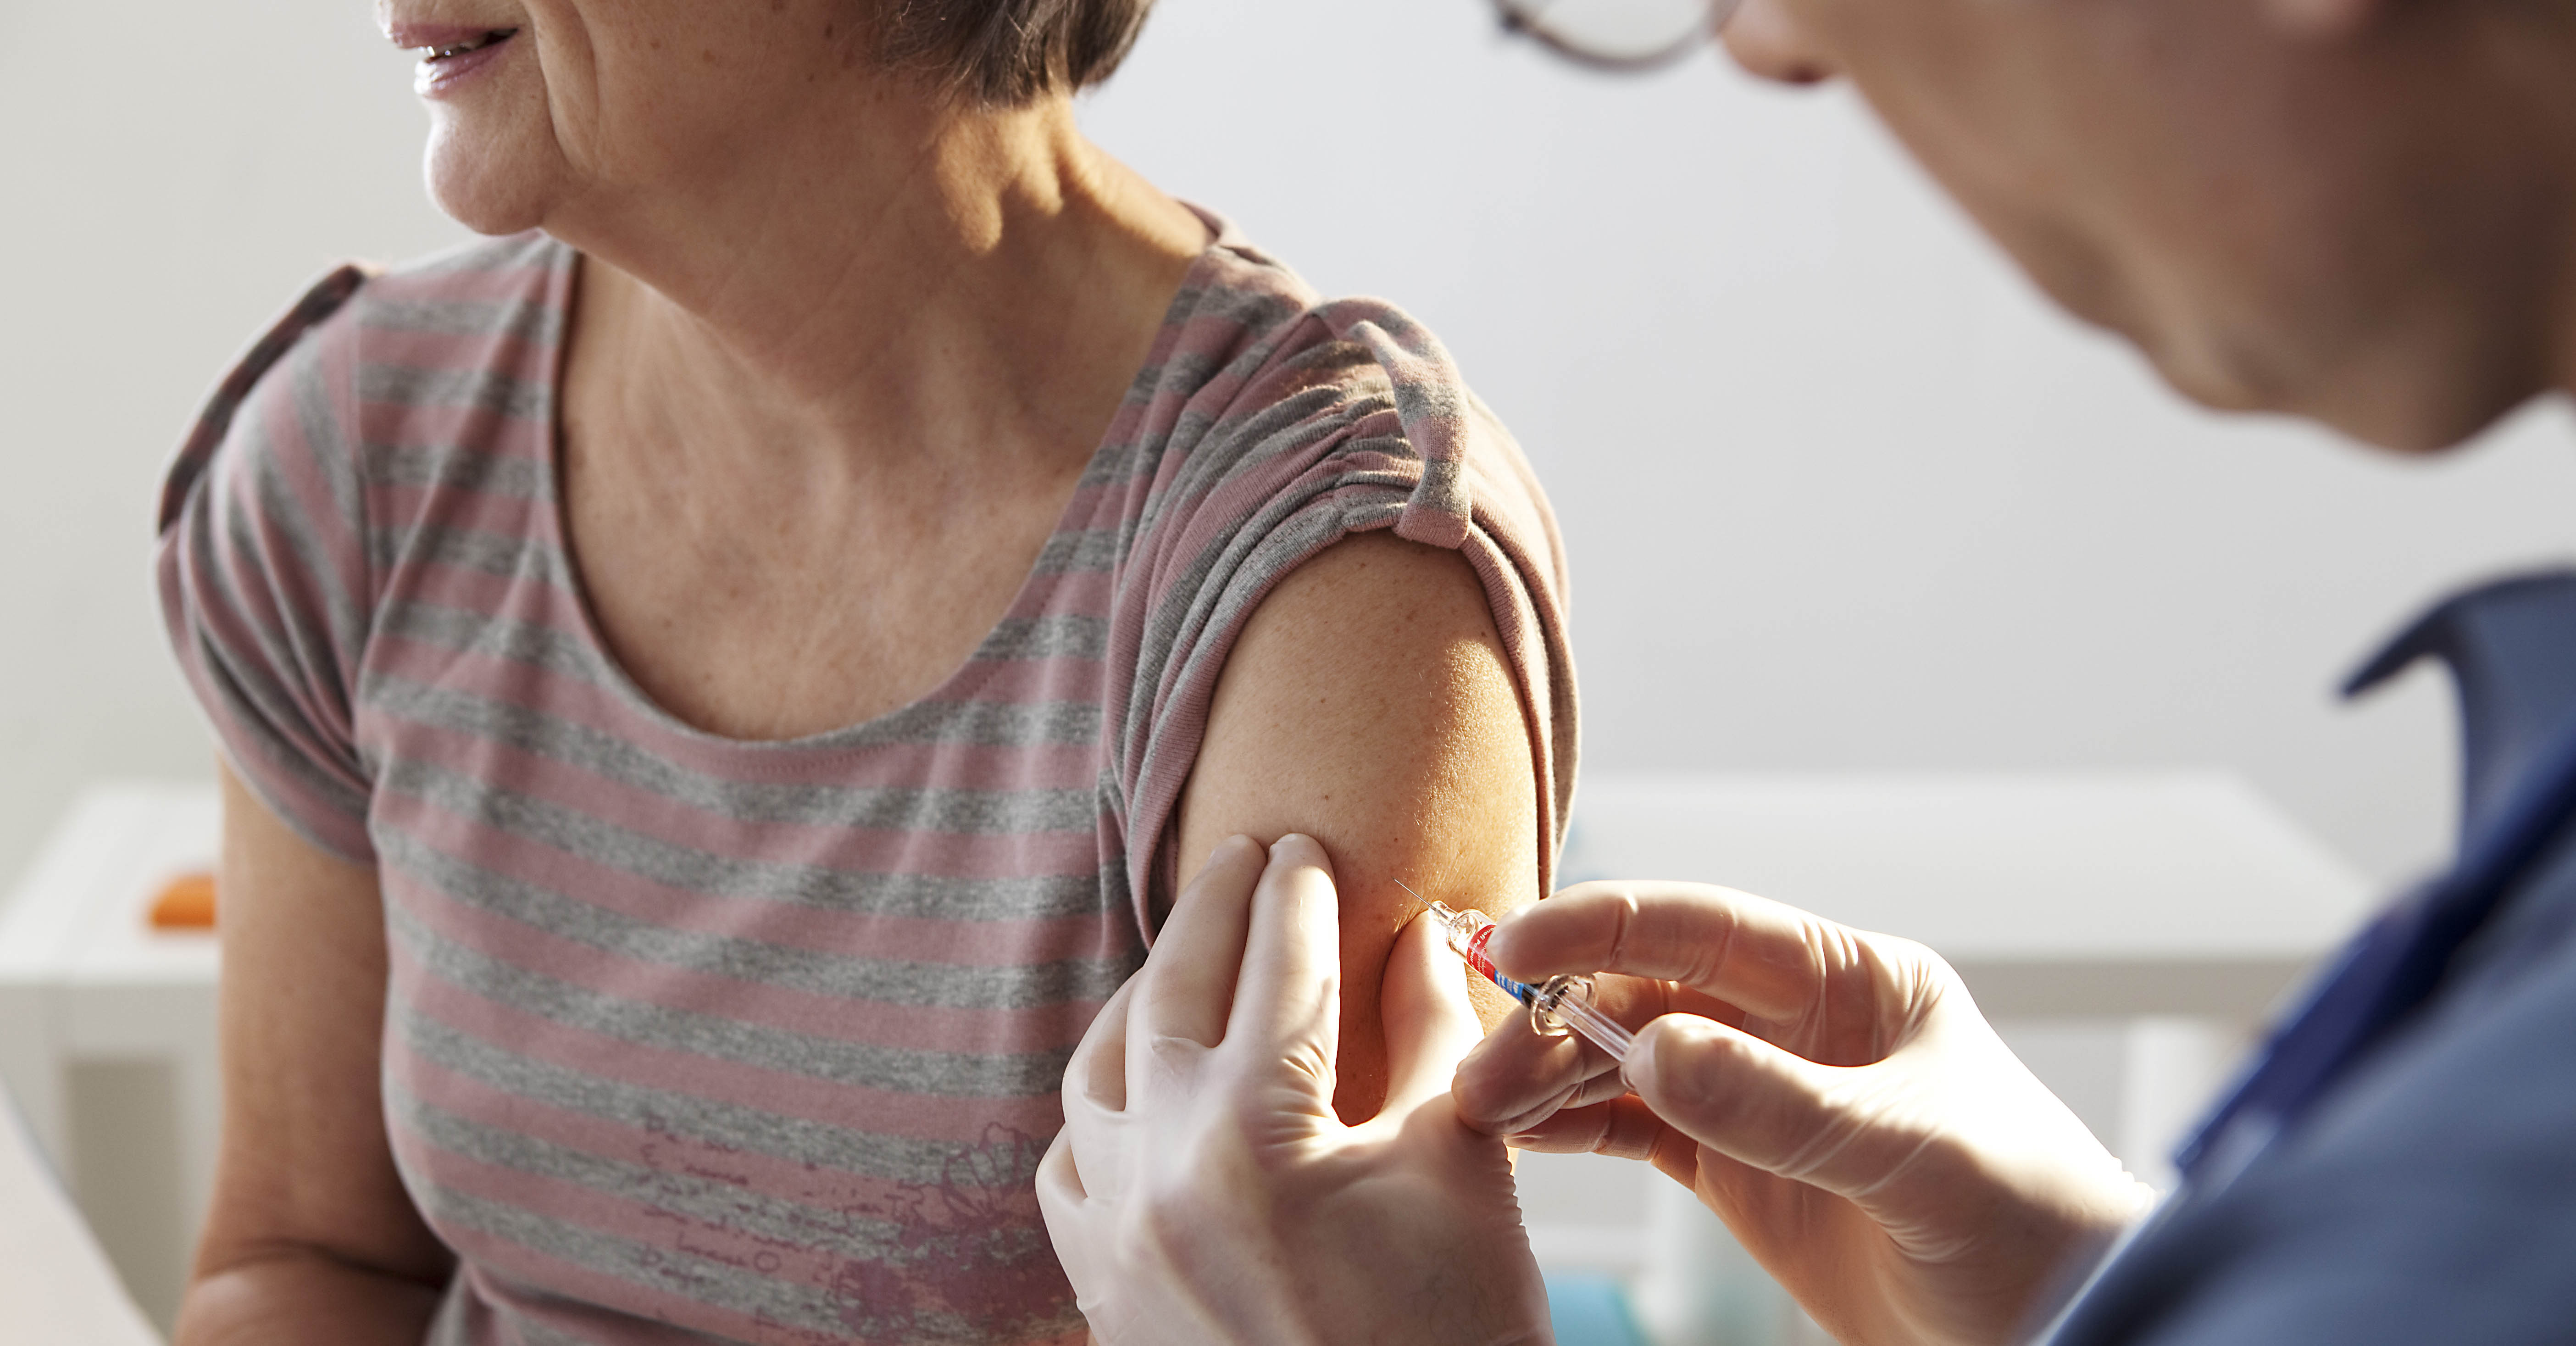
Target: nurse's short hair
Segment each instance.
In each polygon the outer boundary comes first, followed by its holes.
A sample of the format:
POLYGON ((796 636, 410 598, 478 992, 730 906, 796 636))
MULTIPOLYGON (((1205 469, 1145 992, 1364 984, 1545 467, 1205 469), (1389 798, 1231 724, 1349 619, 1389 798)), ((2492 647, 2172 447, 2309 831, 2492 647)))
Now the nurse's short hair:
POLYGON ((1154 0, 875 0, 878 44, 886 61, 932 75, 952 92, 988 106, 1021 106, 1056 89, 1077 90, 1106 79, 1126 56, 1154 0))

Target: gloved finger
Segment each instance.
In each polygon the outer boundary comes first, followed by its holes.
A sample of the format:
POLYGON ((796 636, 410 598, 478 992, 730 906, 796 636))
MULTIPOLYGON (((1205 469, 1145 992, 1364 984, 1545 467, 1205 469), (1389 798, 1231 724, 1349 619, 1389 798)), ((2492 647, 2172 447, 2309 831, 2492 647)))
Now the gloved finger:
POLYGON ((1140 1044, 1158 1038, 1185 1039, 1211 1048, 1221 1041, 1242 961, 1254 890, 1268 857, 1262 847, 1250 837, 1237 835, 1217 845, 1203 871, 1181 891, 1137 980, 1144 983, 1134 1013, 1133 1036, 1140 1044))
POLYGON ((1559 1112, 1587 1108, 1628 1096, 1630 1090, 1621 1075, 1615 1069, 1583 1078, 1516 1111, 1499 1115, 1479 1115, 1471 1119, 1461 1110, 1461 1120, 1474 1129, 1486 1134, 1508 1137, 1529 1132, 1559 1112))
MULTIPOLYGON (((1541 1036, 1530 1029, 1525 1011, 1503 1022, 1461 1062, 1452 1085, 1461 1118, 1472 1127, 1495 1135, 1517 1129, 1574 1099, 1579 1091, 1594 1090, 1585 1103, 1626 1092, 1617 1077, 1618 1063, 1588 1041, 1572 1035, 1541 1036)), ((1595 978, 1595 1007, 1632 1030, 1678 1007, 1669 984, 1610 974, 1595 978)), ((1688 995, 1689 1008, 1716 1007, 1706 997, 1688 995)))
POLYGON ((1710 1149, 1761 1170, 1858 1200, 1918 1153, 1929 1138, 1929 1116, 1892 1102, 1886 1066, 1839 1067, 1819 1065, 1731 1027, 1687 1014, 1660 1018, 1640 1032, 1624 1071, 1637 1096, 1664 1122, 1710 1149))
POLYGON ((1073 1143, 1067 1133, 1060 1133, 1041 1160, 1034 1183, 1044 1225, 1068 1278, 1081 1290, 1108 1283, 1104 1261, 1112 1244, 1113 1203, 1094 1200, 1082 1176, 1073 1143))
POLYGON ((1677 982, 1764 1018, 1788 1019, 1813 1004, 1829 975, 1852 964, 1877 938, 1776 902, 1716 886, 1694 884, 1602 882, 1579 885, 1506 917, 1492 937, 1487 950, 1502 971, 1529 982, 1560 973, 1610 972, 1677 982))
POLYGON ((1085 1192, 1113 1202, 1125 1191, 1133 1159, 1129 1134, 1132 1115, 1125 1110, 1131 1083, 1126 1076, 1125 1029, 1137 984, 1133 978, 1110 1001, 1091 1025, 1067 1067, 1061 1090, 1063 1122, 1053 1146, 1065 1149, 1067 1164, 1086 1179, 1078 1184, 1085 1192))
POLYGON ((1504 1137, 1514 1148, 1555 1153, 1589 1153, 1637 1161, 1653 1159, 1659 1147, 1668 1148, 1672 1129, 1638 1098, 1624 1094, 1613 1100, 1561 1110, 1534 1125, 1504 1137))
POLYGON ((1051 1231, 1060 1227, 1069 1229, 1081 1219, 1082 1207, 1088 1199, 1088 1191, 1082 1180, 1071 1137, 1067 1131, 1059 1131, 1043 1157, 1036 1173, 1035 1187, 1043 1216, 1051 1231))
POLYGON ((1112 1248, 1116 1247, 1112 1202, 1093 1199, 1086 1190, 1067 1138, 1061 1132, 1042 1160, 1036 1175, 1036 1194, 1049 1239, 1096 1341, 1138 1339, 1129 1333, 1137 1307, 1121 1301, 1112 1248))
POLYGON ((1589 1108, 1630 1095, 1631 1090, 1616 1068, 1581 1079, 1556 1093, 1535 1101, 1515 1114, 1480 1118, 1470 1125, 1489 1134, 1508 1136, 1530 1132, 1558 1112, 1589 1108))
POLYGON ((1068 1122, 1081 1110, 1094 1108, 1112 1112, 1123 1111, 1127 1104, 1128 1085, 1127 1032, 1130 1009, 1137 993, 1139 978, 1132 977, 1113 994, 1087 1028, 1068 1061, 1061 1088, 1068 1122))
POLYGON ((1380 1115, 1401 1115, 1449 1090, 1457 1062, 1481 1041, 1482 1024, 1467 993, 1466 970, 1446 946, 1445 932, 1425 914, 1418 915, 1400 932, 1389 958, 1380 1000, 1389 1058, 1388 1096, 1380 1115))
POLYGON ((1568 1036, 1542 1037, 1531 1030, 1525 1012, 1517 1012, 1500 1024, 1458 1063, 1450 1087, 1461 1121, 1486 1134, 1507 1134, 1567 1104, 1589 1080, 1604 1075, 1616 1080, 1616 1064, 1581 1040, 1568 1036))
POLYGON ((1340 960, 1337 897, 1326 852, 1310 837, 1292 834, 1271 846, 1269 863, 1255 888, 1247 940, 1222 1050, 1243 1070, 1267 1072, 1283 1067, 1304 1078, 1328 1116, 1333 1088, 1338 1026, 1340 960))

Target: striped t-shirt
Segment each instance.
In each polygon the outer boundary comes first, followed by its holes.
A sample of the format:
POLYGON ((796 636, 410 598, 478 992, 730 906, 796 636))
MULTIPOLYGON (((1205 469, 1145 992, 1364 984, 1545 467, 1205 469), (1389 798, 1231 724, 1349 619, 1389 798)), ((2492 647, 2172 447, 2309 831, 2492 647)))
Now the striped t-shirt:
POLYGON ((918 702, 864 723, 787 742, 738 741, 694 729, 658 707, 621 670, 591 621, 565 541, 559 483, 560 358, 577 253, 541 234, 487 242, 380 276, 345 268, 311 291, 222 384, 172 470, 161 513, 158 577, 172 641, 236 772, 302 837, 379 873, 391 960, 380 1086, 396 1164, 423 1217, 460 1259, 434 1342, 1025 1342, 1078 1332, 1081 1323, 1039 1217, 1031 1175, 1057 1127, 1061 1068, 1098 1006, 1141 962, 1156 901, 1169 898, 1172 821, 1229 644, 1284 573, 1347 534, 1379 528, 1462 552, 1482 580, 1530 722, 1541 836, 1557 836, 1572 777, 1575 725, 1554 525, 1522 457, 1427 332, 1379 301, 1322 302, 1289 271, 1227 231, 1192 266, 1142 369, 1009 612, 962 668, 918 702))

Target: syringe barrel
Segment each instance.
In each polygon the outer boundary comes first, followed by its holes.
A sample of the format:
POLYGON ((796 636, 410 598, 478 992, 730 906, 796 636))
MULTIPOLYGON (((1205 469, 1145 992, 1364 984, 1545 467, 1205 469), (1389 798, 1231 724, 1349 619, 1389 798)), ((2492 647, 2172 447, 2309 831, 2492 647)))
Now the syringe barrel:
POLYGON ((1449 947, 1475 972, 1482 975, 1529 1009, 1531 1029, 1542 1036, 1555 1036, 1573 1030, 1624 1062, 1634 1036, 1594 1007, 1594 983, 1590 977, 1560 975, 1535 988, 1498 972, 1485 949, 1496 927, 1493 921, 1475 909, 1458 910, 1436 900, 1427 903, 1431 916, 1442 924, 1449 947))
POLYGON ((1435 901, 1430 906, 1432 913, 1445 927, 1448 945, 1476 973, 1483 976, 1523 1004, 1532 1004, 1535 989, 1498 972, 1485 949, 1496 927, 1492 920, 1474 909, 1457 910, 1435 901))

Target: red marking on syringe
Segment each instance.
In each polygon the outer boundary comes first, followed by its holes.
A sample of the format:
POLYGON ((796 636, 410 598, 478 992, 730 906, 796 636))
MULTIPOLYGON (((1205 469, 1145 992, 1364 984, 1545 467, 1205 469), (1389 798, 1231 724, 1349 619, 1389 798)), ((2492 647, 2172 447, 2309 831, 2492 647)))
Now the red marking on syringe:
MULTIPOLYGON (((1549 1036, 1571 1029, 1623 1062, 1633 1042, 1632 1033, 1593 1007, 1593 983, 1589 977, 1556 976, 1537 988, 1499 973, 1485 949, 1496 924, 1480 912, 1455 910, 1440 902, 1428 901, 1429 914, 1443 926, 1449 946, 1473 969, 1529 1009, 1532 1031, 1549 1036)), ((1414 890, 1398 881, 1409 894, 1414 890)))
POLYGON ((1532 1002, 1537 993, 1535 988, 1500 973, 1495 967, 1486 951, 1486 946, 1496 928, 1495 924, 1478 913, 1468 912, 1459 915, 1476 923, 1473 934, 1469 936, 1460 952, 1469 967, 1487 978, 1516 1000, 1526 1005, 1532 1002))

